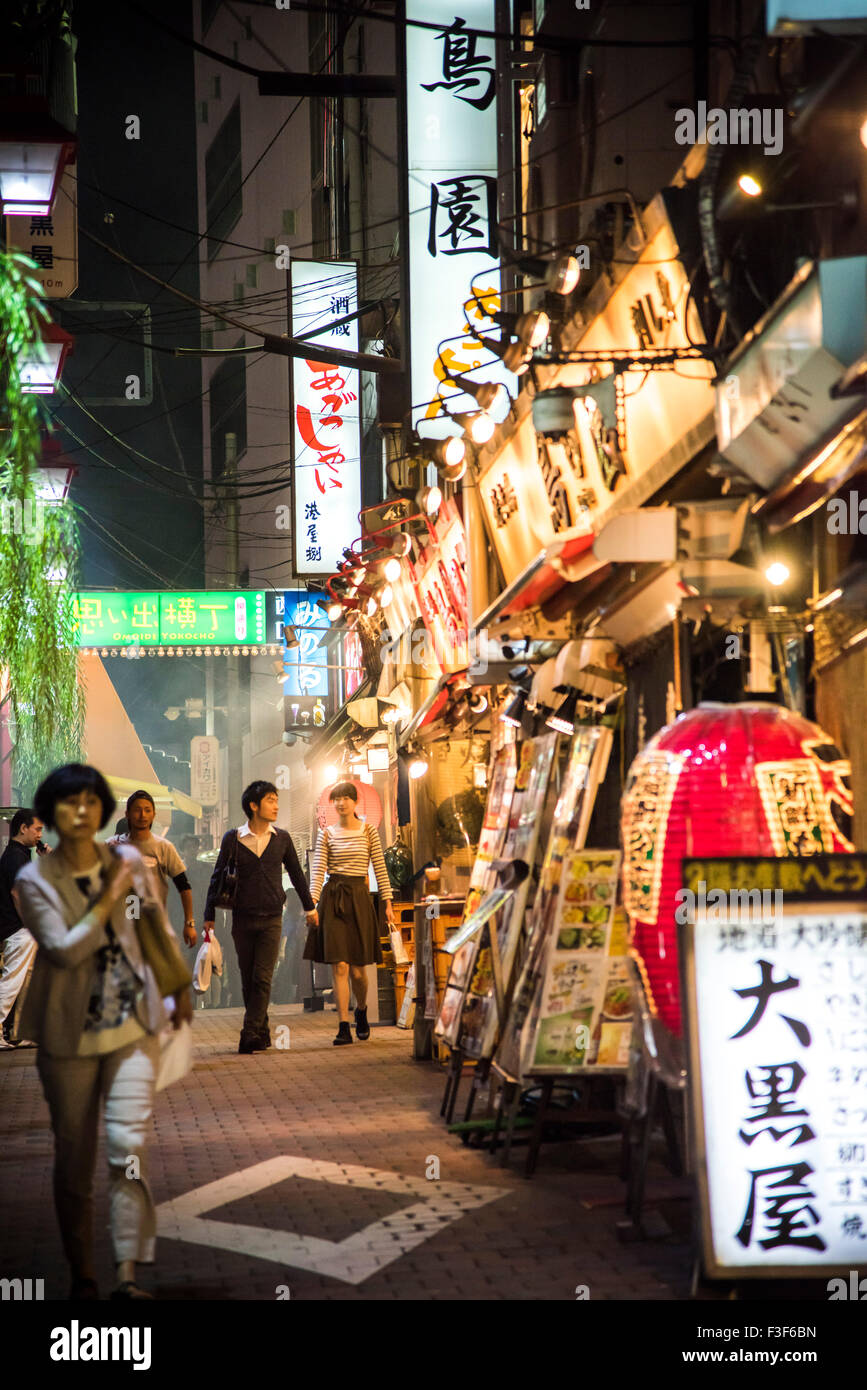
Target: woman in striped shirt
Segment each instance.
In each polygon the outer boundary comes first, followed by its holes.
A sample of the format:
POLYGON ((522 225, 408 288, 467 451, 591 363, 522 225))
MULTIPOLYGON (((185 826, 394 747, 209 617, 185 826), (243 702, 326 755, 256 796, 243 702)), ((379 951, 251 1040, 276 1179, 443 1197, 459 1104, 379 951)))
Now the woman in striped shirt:
POLYGON ((355 1023, 358 1040, 366 1040, 371 1035, 367 1017, 367 965, 382 962, 378 920, 368 885, 368 869, 372 862, 389 925, 393 924, 392 891, 377 830, 361 821, 356 814, 357 789, 350 781, 337 784, 329 795, 339 815, 339 825, 323 828, 318 839, 313 863, 312 898, 320 907, 306 914, 309 930, 303 958, 331 964, 340 1026, 333 1045, 344 1045, 353 1042, 349 1022, 350 974, 356 999, 355 1023), (323 889, 326 870, 329 878, 323 889))

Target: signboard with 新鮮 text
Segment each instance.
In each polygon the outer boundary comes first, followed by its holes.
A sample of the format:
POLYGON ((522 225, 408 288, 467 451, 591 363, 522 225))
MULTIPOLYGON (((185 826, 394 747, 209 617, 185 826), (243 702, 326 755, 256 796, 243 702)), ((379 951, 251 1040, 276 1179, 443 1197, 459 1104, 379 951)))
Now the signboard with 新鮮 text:
POLYGON ((867 855, 838 854, 780 858, 686 860, 682 870, 690 920, 681 927, 680 944, 690 1065, 689 1097, 700 1202, 704 1267, 710 1278, 822 1277, 867 1267, 867 855))
POLYGON ((256 591, 185 591, 171 592, 149 591, 132 592, 88 591, 75 594, 73 608, 78 645, 82 647, 109 647, 139 645, 143 647, 178 646, 257 645, 266 643, 265 593, 256 591))

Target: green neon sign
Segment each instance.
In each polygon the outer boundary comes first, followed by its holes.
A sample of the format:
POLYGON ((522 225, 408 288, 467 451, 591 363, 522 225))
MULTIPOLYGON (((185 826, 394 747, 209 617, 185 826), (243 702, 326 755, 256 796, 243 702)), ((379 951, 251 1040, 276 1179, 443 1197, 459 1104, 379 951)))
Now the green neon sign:
POLYGON ((146 591, 134 592, 88 591, 75 594, 73 609, 79 647, 113 647, 137 644, 143 647, 174 646, 260 645, 266 642, 265 592, 209 591, 188 591, 172 592, 146 591))

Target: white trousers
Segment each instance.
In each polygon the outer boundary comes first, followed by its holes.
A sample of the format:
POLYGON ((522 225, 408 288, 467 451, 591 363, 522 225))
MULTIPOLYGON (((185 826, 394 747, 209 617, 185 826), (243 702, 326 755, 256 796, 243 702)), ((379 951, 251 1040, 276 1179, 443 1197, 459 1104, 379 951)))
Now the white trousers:
POLYGON ((9 1015, 25 983, 37 950, 37 942, 27 929, 22 927, 7 938, 3 945, 3 965, 0 971, 0 1028, 9 1015))
POLYGON ((108 1054, 78 1057, 52 1057, 38 1051, 37 1066, 50 1112, 55 1141, 54 1196, 65 1252, 74 1274, 90 1277, 92 1270, 93 1218, 92 1188, 97 1146, 100 1105, 102 1101, 110 1184, 110 1222, 115 1261, 154 1262, 156 1229, 155 1209, 146 1176, 145 1149, 151 1130, 156 1076, 160 1052, 159 1037, 146 1035, 108 1054))

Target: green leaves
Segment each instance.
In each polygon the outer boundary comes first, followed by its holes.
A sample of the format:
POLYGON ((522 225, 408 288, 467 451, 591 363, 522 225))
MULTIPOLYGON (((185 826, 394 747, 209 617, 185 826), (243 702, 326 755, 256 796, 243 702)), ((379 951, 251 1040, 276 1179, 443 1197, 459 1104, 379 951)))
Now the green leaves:
POLYGON ((29 801, 36 786, 55 764, 80 757, 85 702, 78 682, 78 654, 73 625, 72 596, 77 580, 78 550, 77 529, 69 506, 43 503, 36 495, 33 476, 41 454, 39 409, 36 396, 22 391, 20 358, 39 338, 39 320, 49 318, 38 283, 27 272, 37 267, 21 253, 0 253, 0 440, 0 667, 9 671, 9 697, 0 707, 0 717, 7 720, 14 739, 14 783, 21 801, 29 801), (48 577, 62 567, 67 572, 64 584, 54 582, 48 577))

